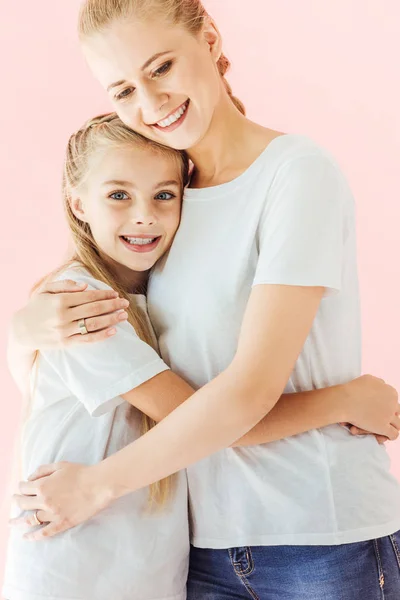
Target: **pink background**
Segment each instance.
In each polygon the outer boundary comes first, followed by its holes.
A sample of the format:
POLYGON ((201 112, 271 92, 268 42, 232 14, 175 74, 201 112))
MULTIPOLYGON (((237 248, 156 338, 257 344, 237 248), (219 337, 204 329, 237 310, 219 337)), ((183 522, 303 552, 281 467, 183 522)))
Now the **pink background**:
MULTIPOLYGON (((301 0, 206 0, 206 5, 217 21, 225 39, 225 52, 234 64, 230 77, 235 93, 245 102, 250 117, 268 126, 290 132, 305 133, 326 146, 336 155, 349 179, 357 200, 359 235, 359 262, 363 304, 364 348, 364 370, 383 377, 400 389, 400 372, 398 367, 400 246, 399 226, 400 218, 400 140, 398 59, 400 54, 400 8, 397 0, 301 0)), ((4 412, 0 427, 0 490, 4 491, 9 472, 9 459, 20 406, 19 395, 6 369, 5 354, 7 324, 13 311, 24 303, 31 285, 63 258, 67 241, 60 201, 60 169, 67 136, 88 117, 109 109, 107 98, 90 75, 80 55, 75 33, 79 0, 42 0, 38 2, 2 2, 0 18, 0 53, 2 57, 1 162, 2 217, 0 221, 0 257, 2 270, 0 325, 1 352, 0 371, 4 412)), ((0 513, 0 577, 3 564, 7 532, 5 509, 0 513)), ((400 443, 389 446, 394 472, 400 476, 400 443)))

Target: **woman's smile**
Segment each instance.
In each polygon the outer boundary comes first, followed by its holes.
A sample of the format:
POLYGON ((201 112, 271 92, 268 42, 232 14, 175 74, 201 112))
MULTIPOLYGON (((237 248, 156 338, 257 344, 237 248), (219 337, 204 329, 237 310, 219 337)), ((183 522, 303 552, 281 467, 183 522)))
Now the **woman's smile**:
POLYGON ((175 130, 185 121, 189 107, 190 101, 189 98, 186 102, 181 105, 178 109, 171 113, 164 119, 159 121, 153 125, 153 127, 164 132, 171 132, 175 130))

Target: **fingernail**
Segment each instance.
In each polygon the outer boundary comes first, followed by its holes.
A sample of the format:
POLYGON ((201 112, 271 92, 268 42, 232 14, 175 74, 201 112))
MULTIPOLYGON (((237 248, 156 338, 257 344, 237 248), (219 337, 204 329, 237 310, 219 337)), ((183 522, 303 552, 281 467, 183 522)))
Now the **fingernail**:
POLYGON ((118 297, 118 293, 116 292, 111 292, 110 295, 112 298, 116 298, 118 297))
POLYGON ((118 319, 119 321, 123 321, 128 319, 128 315, 124 310, 120 310, 122 311, 119 311, 118 319))
POLYGON ((115 335, 116 331, 116 329, 114 328, 111 329, 107 331, 107 336, 111 337, 111 336, 115 335))
POLYGON ((120 305, 120 306, 124 307, 128 307, 129 305, 129 301, 125 299, 121 299, 119 303, 120 305))

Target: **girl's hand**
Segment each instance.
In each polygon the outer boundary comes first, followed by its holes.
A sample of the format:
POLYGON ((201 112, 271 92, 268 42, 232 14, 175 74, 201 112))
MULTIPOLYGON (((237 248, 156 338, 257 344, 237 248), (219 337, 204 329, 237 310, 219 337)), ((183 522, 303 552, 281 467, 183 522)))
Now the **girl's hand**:
POLYGON ((374 434, 379 443, 390 440, 395 440, 399 437, 400 423, 400 406, 398 403, 398 394, 396 390, 382 379, 377 378, 371 375, 364 375, 350 382, 344 386, 347 394, 346 401, 346 405, 347 420, 350 425, 350 432, 354 435, 374 434))
POLYGON ((14 316, 12 329, 12 333, 16 342, 21 345, 32 350, 55 348, 77 343, 90 343, 104 340, 117 331, 112 327, 127 317, 127 313, 123 310, 128 306, 128 301, 119 298, 117 293, 111 290, 86 290, 87 284, 78 284, 72 281, 65 280, 60 282, 47 283, 40 292, 34 295, 26 306, 14 316), (85 319, 85 324, 89 333, 84 335, 80 333, 78 324, 81 319, 85 319))
POLYGON ((94 516, 108 505, 113 499, 107 488, 97 481, 93 473, 93 467, 75 463, 63 462, 40 467, 30 478, 28 482, 20 482, 19 487, 20 495, 16 495, 12 498, 22 511, 32 511, 30 515, 10 520, 10 525, 19 526, 38 527, 35 518, 35 512, 38 519, 44 526, 24 535, 25 539, 36 541, 50 537, 76 526, 94 516))

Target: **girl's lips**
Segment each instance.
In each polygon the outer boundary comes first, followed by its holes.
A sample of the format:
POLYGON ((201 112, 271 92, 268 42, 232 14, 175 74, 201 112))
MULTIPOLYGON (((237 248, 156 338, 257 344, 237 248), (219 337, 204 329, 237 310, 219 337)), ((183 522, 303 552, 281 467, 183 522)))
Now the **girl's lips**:
POLYGON ((153 127, 160 131, 165 132, 171 132, 178 128, 184 121, 190 108, 190 100, 187 100, 185 104, 187 103, 187 107, 185 111, 178 120, 171 124, 171 125, 164 127, 159 126, 157 123, 151 126, 153 127))
POLYGON ((152 243, 140 245, 132 244, 124 239, 124 237, 120 236, 121 241, 127 249, 133 252, 141 253, 145 253, 152 252, 158 245, 161 240, 161 236, 155 238, 153 242, 152 243))

